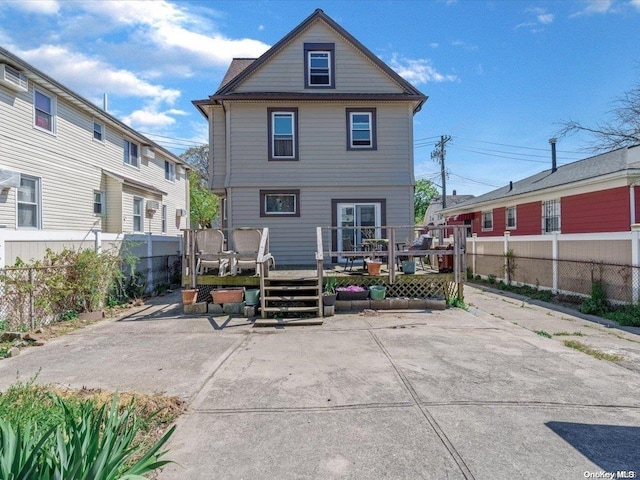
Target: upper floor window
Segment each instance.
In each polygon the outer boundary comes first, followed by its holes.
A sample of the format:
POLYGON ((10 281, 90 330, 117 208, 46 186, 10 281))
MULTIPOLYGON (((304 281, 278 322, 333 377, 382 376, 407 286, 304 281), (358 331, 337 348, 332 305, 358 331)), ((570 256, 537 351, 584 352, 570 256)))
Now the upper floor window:
POLYGON ((133 202, 133 232, 143 232, 143 198, 134 197, 133 202))
POLYGON ((167 205, 163 204, 161 213, 162 219, 162 224, 161 229, 162 227, 162 233, 167 233, 168 223, 167 209, 167 205))
POLYGON ((334 61, 335 45, 332 43, 304 43, 305 59, 305 88, 335 88, 335 59, 334 61))
POLYGON ((169 161, 165 160, 165 179, 171 182, 175 182, 175 164, 169 161))
POLYGON ((269 115, 269 160, 298 160, 297 119, 297 108, 287 109, 272 109, 268 109, 269 115))
POLYGON ((516 207, 514 206, 512 207, 507 207, 506 210, 506 228, 509 229, 515 229, 516 227, 516 207))
POLYGON ((488 231, 493 230, 493 211, 484 211, 486 212, 482 212, 482 230, 484 231, 488 231))
POLYGON ((105 192, 97 190, 94 190, 93 197, 93 212, 96 216, 106 214, 105 203, 105 192))
POLYGON ((560 199, 556 199, 542 202, 542 223, 543 233, 551 233, 560 232, 560 199))
POLYGON ((93 125, 93 136, 94 140, 101 142, 104 142, 104 125, 94 120, 93 125))
POLYGON ((34 126, 39 129, 41 129, 50 133, 55 133, 56 100, 54 96, 51 96, 37 89, 34 89, 34 126))
POLYGON ((347 115, 347 124, 348 138, 347 149, 371 149, 375 150, 377 148, 376 133, 376 109, 359 109, 346 109, 347 115))
POLYGON ((139 150, 138 145, 134 143, 124 139, 124 163, 137 167, 139 166, 139 150))
POLYGON ((38 178, 21 175, 21 182, 17 194, 17 224, 18 228, 40 228, 41 224, 40 218, 41 214, 40 187, 41 180, 38 178))

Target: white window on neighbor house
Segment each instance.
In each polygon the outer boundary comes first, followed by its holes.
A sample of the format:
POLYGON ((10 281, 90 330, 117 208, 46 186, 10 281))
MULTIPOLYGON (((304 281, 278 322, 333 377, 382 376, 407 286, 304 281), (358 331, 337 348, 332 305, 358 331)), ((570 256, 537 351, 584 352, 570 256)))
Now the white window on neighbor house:
POLYGON ((163 204, 162 207, 161 218, 162 216, 162 233, 167 233, 168 227, 167 207, 168 206, 163 204))
POLYGON ((17 224, 18 228, 33 228, 37 229, 41 228, 41 179, 24 175, 21 175, 21 182, 17 194, 17 224))
POLYGON ((55 134, 56 104, 56 97, 45 93, 38 89, 34 89, 34 127, 49 133, 55 134))
POLYGON ((560 199, 556 199, 542 202, 542 225, 543 233, 555 233, 560 232, 561 225, 560 220, 560 199))
POLYGON ((175 164, 172 162, 165 160, 165 179, 171 182, 175 182, 175 164))
POLYGON ((376 109, 346 109, 347 115, 348 140, 347 149, 377 149, 375 132, 376 114, 376 109))
POLYGON ((482 230, 485 231, 489 231, 493 230, 493 212, 492 210, 490 211, 486 211, 482 212, 482 230))
POLYGON ((138 168, 139 164, 139 148, 138 144, 132 142, 125 139, 123 144, 124 150, 124 163, 138 168))
POLYGON ((512 207, 507 207, 506 210, 506 228, 509 229, 515 229, 516 227, 516 207, 514 206, 512 207))
POLYGON ((93 139, 99 142, 104 143, 105 138, 104 135, 105 133, 103 124, 98 122, 94 120, 93 123, 93 139))
POLYGON ((97 216, 104 215, 106 212, 105 196, 105 192, 97 190, 94 190, 93 195, 93 213, 97 216))
POLYGON ((143 232, 143 198, 134 197, 133 202, 133 232, 143 232))

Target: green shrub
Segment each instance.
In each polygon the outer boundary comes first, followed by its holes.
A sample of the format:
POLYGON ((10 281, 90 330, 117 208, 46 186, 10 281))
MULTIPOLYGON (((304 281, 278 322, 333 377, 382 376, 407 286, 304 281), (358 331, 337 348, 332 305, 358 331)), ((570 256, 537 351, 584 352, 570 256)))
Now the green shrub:
POLYGON ((584 301, 580 309, 584 313, 598 315, 602 316, 611 310, 610 305, 606 297, 606 294, 600 282, 593 282, 591 296, 584 301))
POLYGON ((496 283, 496 276, 492 274, 489 274, 488 277, 488 283, 492 285, 496 283))

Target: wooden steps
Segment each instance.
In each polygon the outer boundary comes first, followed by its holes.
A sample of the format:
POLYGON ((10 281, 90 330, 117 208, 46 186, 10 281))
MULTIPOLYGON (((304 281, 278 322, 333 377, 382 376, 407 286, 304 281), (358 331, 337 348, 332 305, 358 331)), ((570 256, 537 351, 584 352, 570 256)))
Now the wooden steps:
POLYGON ((322 324, 322 311, 321 286, 316 278, 301 278, 279 279, 265 277, 264 282, 264 289, 261 293, 261 316, 264 321, 269 317, 278 321, 255 326, 276 325, 293 325, 322 324), (308 314, 310 318, 286 318, 292 315, 298 316, 301 314, 308 314), (313 317, 316 321, 307 324, 313 317), (283 323, 283 319, 288 321, 283 323))

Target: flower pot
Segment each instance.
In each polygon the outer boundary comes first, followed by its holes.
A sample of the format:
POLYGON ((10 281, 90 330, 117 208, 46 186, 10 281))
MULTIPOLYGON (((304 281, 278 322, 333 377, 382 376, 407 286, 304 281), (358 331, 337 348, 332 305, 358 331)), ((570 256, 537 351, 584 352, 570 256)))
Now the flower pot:
POLYGON ((235 303, 239 303, 243 301, 244 293, 244 286, 235 288, 215 289, 211 291, 212 301, 215 304, 235 303))
POLYGON ((374 285, 369 287, 370 294, 370 298, 373 300, 384 300, 386 295, 386 288, 387 287, 383 286, 374 285))
POLYGON ((182 295, 182 301, 183 305, 191 305, 196 303, 197 302, 198 290, 196 289, 184 289, 181 291, 182 295))
POLYGON ((337 298, 337 296, 335 293, 333 294, 324 293, 322 298, 323 300, 323 305, 326 306, 334 306, 337 298))
POLYGON ((258 305, 259 301, 260 294, 260 290, 258 289, 247 289, 245 292, 244 297, 246 305, 253 306, 258 305))
POLYGON ((382 262, 370 261, 368 262, 367 263, 367 270, 370 276, 371 275, 379 275, 382 264, 382 262))
POLYGON ((407 261, 403 261, 402 264, 402 269, 403 273, 408 274, 415 274, 416 268, 416 262, 411 260, 407 261))

